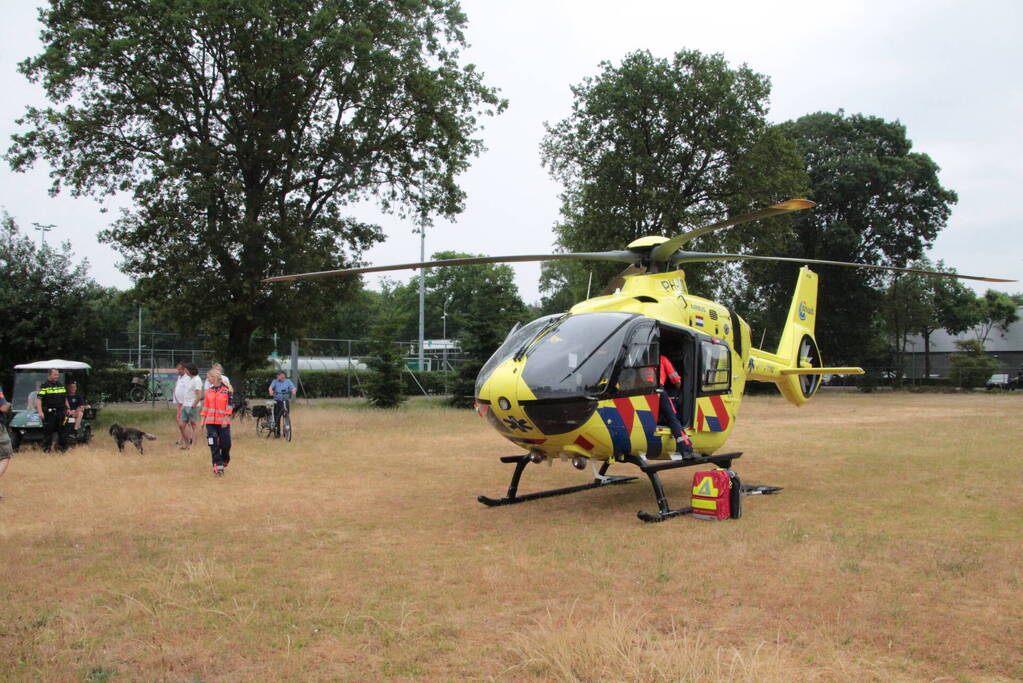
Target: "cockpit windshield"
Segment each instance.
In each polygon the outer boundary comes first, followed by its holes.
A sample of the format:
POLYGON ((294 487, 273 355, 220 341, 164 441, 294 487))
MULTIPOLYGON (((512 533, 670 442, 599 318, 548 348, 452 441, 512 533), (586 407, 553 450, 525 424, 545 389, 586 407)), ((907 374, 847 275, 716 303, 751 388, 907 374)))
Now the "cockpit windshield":
POLYGON ((562 316, 564 314, 555 314, 542 317, 523 326, 516 325, 510 332, 503 343, 482 368, 478 375, 475 388, 476 397, 480 395, 481 389, 496 367, 508 358, 520 352, 538 334, 546 327, 562 316))
POLYGON ((606 392, 614 370, 633 328, 630 323, 643 317, 632 313, 603 312, 572 315, 564 318, 531 345, 526 353, 528 359, 522 377, 538 400, 598 395, 606 392))

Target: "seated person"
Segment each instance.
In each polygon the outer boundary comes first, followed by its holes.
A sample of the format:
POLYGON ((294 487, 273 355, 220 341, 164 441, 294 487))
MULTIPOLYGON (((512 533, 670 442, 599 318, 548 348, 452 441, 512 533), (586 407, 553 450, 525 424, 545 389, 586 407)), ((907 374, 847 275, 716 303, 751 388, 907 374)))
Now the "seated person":
POLYGON ((27 398, 26 405, 26 410, 33 413, 36 412, 37 406, 36 404, 38 395, 38 391, 41 385, 41 382, 35 382, 35 390, 29 393, 27 398))
POLYGON ((681 388, 681 377, 670 361, 665 355, 661 355, 659 365, 659 381, 658 385, 660 422, 665 424, 670 428, 672 435, 676 440, 677 452, 683 455, 693 455, 693 449, 688 437, 684 432, 676 412, 674 404, 668 394, 666 387, 667 382, 674 384, 677 389, 681 388))
POLYGON ((77 434, 80 434, 83 416, 86 409, 92 407, 87 404, 84 396, 78 392, 78 383, 72 380, 67 386, 67 394, 66 398, 68 406, 68 414, 69 428, 77 434))

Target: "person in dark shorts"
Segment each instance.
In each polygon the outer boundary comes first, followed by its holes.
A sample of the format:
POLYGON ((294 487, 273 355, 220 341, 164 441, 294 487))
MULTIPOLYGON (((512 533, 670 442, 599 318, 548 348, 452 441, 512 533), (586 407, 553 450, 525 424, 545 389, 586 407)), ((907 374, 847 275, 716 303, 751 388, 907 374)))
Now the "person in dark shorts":
POLYGON ((91 407, 86 401, 85 397, 78 392, 78 386, 76 381, 72 380, 67 385, 67 394, 66 398, 68 407, 68 414, 69 430, 75 430, 76 436, 81 436, 82 422, 85 410, 91 407))

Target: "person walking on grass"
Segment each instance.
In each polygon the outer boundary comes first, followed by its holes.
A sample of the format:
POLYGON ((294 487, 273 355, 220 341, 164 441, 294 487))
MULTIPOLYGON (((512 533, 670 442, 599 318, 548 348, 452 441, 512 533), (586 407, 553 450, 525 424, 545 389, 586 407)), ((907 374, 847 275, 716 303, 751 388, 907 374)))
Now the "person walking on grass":
POLYGON ((231 441, 230 424, 233 407, 233 395, 229 387, 224 384, 221 373, 215 368, 208 371, 207 380, 209 387, 205 392, 200 426, 205 426, 207 439, 211 452, 214 476, 222 477, 230 460, 231 441))
MULTIPOLYGON (((1 386, 0 388, 0 478, 5 473, 13 453, 13 448, 10 436, 6 426, 6 414, 10 411, 11 405, 6 400, 1 386)), ((2 494, 0 494, 0 499, 2 499, 2 494)))
POLYGON ((185 401, 182 405, 180 411, 181 420, 186 423, 189 436, 187 443, 181 445, 182 450, 190 450, 193 444, 199 420, 203 397, 203 382, 199 377, 199 370, 195 363, 185 363, 186 376, 190 379, 187 388, 184 393, 185 401))
POLYGON ((176 420, 180 435, 180 439, 175 444, 182 448, 190 447, 194 437, 194 419, 190 425, 186 414, 182 415, 182 410, 184 406, 192 404, 190 397, 191 378, 188 374, 185 361, 178 361, 176 368, 178 376, 173 391, 173 398, 176 408, 176 420))

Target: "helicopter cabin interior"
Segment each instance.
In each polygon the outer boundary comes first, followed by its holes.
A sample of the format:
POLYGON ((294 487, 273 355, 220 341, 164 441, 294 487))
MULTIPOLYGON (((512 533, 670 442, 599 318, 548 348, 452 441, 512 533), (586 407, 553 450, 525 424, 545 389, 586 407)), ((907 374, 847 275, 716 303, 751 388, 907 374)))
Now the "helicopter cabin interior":
MULTIPOLYGON (((731 392, 731 350, 725 341, 684 327, 679 327, 663 322, 658 322, 659 342, 659 353, 667 357, 681 377, 682 381, 681 389, 676 390, 670 382, 665 383, 669 394, 677 399, 679 420, 685 428, 692 428, 694 419, 696 398, 700 397, 727 394, 731 392)), ((664 424, 665 420, 661 418, 658 423, 664 424)))

